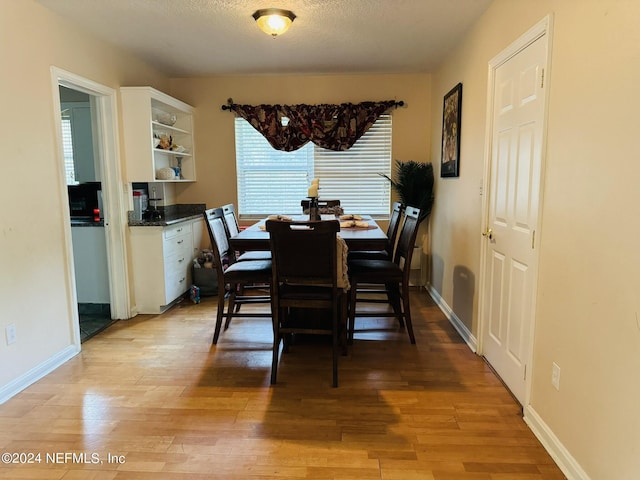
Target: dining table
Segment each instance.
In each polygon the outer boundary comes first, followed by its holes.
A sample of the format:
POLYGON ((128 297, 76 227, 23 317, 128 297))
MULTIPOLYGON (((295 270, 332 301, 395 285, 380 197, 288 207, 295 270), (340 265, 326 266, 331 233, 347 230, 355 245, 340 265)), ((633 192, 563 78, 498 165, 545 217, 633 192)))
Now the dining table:
MULTIPOLYGON (((339 234, 344 239, 349 251, 369 251, 384 250, 387 245, 388 239, 386 234, 369 215, 360 216, 362 222, 366 223, 368 227, 355 227, 341 228, 339 234)), ((267 217, 242 230, 236 235, 229 239, 230 246, 237 251, 251 251, 260 250, 265 251, 270 249, 269 233, 264 228, 267 217)), ((290 216, 292 221, 308 221, 309 215, 290 216)), ((332 215, 322 215, 321 220, 339 219, 332 215)))

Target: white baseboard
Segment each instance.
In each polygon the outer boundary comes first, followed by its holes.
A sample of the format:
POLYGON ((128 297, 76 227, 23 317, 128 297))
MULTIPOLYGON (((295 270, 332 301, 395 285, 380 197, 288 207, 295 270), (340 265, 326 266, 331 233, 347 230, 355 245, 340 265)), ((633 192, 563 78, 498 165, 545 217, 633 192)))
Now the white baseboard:
POLYGON ((79 345, 70 345, 64 349, 6 385, 0 388, 0 405, 4 403, 18 393, 45 376, 75 356, 81 351, 79 345))
POLYGON ((457 316, 450 307, 433 287, 431 284, 429 284, 425 287, 432 298, 456 330, 474 353, 477 352, 477 339, 466 326, 457 316))
POLYGON ((552 431, 531 405, 524 409, 524 420, 532 431, 566 476, 568 480, 590 480, 590 478, 575 459, 555 435, 552 431))

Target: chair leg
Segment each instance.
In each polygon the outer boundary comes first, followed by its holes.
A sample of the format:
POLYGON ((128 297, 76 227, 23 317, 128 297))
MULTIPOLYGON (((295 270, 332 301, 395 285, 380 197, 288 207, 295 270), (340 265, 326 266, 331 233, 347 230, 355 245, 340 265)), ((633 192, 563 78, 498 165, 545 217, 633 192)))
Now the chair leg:
MULTIPOLYGON (((241 285, 236 286, 236 287, 238 294, 238 295, 243 296, 244 294, 244 285, 241 284, 241 285)), ((240 311, 241 304, 235 304, 235 311, 236 313, 240 311)))
POLYGON ((357 283, 353 280, 351 280, 351 286, 349 306, 348 334, 348 343, 349 345, 353 344, 355 325, 356 302, 357 288, 357 283))
POLYGON ((277 372, 279 356, 279 351, 281 336, 279 328, 280 323, 279 313, 277 308, 273 308, 272 312, 273 332, 274 336, 272 352, 272 358, 271 381, 270 380, 271 385, 275 385, 277 381, 277 372))
POLYGON ((407 332, 408 332, 411 344, 415 344, 416 342, 413 329, 410 308, 409 290, 408 286, 403 283, 402 288, 402 296, 404 311, 404 315, 406 322, 407 332))
POLYGON ((334 300, 334 304, 332 310, 332 371, 333 381, 332 385, 334 389, 338 387, 338 354, 339 356, 338 347, 338 320, 340 316, 341 310, 340 306, 334 300))
MULTIPOLYGON (((282 336, 283 349, 282 352, 284 354, 289 353, 289 348, 293 341, 293 333, 287 333, 282 336)), ((287 308, 282 308, 280 311, 280 321, 279 325, 287 324, 288 319, 289 309, 287 308)))
POLYGON ((216 321, 215 329, 212 344, 217 344, 222 324, 224 309, 225 299, 225 295, 218 295, 218 301, 216 321))
POLYGON ((279 356, 279 352, 280 338, 274 338, 272 357, 271 381, 270 380, 271 385, 275 385, 277 382, 277 372, 279 356))
POLYGON ((230 324, 232 316, 234 311, 237 285, 233 284, 235 285, 231 285, 229 297, 228 301, 227 314, 227 318, 225 324, 225 330, 227 330, 230 324))
POLYGON ((389 301, 391 304, 401 327, 404 327, 403 311, 401 307, 401 297, 399 289, 399 285, 394 283, 395 284, 387 284, 386 287, 388 294, 389 301))
POLYGON ((348 354, 348 346, 347 348, 348 340, 348 291, 340 295, 339 303, 340 309, 339 323, 340 345, 342 351, 342 355, 345 356, 348 354))

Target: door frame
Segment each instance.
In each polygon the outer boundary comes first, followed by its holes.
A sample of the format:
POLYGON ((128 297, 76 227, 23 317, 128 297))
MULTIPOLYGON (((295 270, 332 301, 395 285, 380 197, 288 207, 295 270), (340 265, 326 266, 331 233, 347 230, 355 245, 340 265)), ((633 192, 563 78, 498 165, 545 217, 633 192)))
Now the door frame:
MULTIPOLYGON (((117 105, 116 90, 59 68, 51 66, 54 117, 56 133, 60 197, 68 203, 68 196, 64 171, 64 159, 62 141, 62 127, 60 115, 60 102, 59 85, 91 95, 92 118, 96 120, 94 144, 101 156, 100 169, 106 218, 105 227, 110 293, 111 316, 115 319, 126 319, 131 317, 126 241, 127 210, 124 200, 117 119, 117 105)), ((67 209, 63 209, 64 237, 67 261, 67 271, 68 299, 74 322, 73 329, 74 345, 80 346, 80 337, 75 275, 74 270, 70 215, 67 209)))
MULTIPOLYGON (((543 197, 545 177, 545 171, 547 140, 550 74, 552 45, 553 15, 549 14, 517 39, 505 49, 489 61, 488 68, 488 74, 486 124, 484 158, 483 198, 481 232, 485 232, 488 227, 490 210, 489 198, 491 190, 491 175, 492 141, 494 130, 493 120, 494 112, 496 70, 503 64, 543 36, 547 36, 547 57, 544 69, 545 94, 542 133, 538 219, 535 228, 535 249, 534 253, 536 260, 535 280, 533 284, 531 312, 532 318, 529 335, 530 341, 527 362, 528 369, 525 380, 525 407, 529 404, 533 374, 533 352, 536 315, 538 282, 539 278, 537 266, 539 262, 542 219, 544 201, 543 197)), ((481 237, 479 294, 478 301, 478 322, 477 353, 483 355, 484 334, 489 324, 490 319, 486 317, 485 299, 487 291, 487 286, 485 280, 487 275, 486 262, 489 251, 488 242, 481 237)))

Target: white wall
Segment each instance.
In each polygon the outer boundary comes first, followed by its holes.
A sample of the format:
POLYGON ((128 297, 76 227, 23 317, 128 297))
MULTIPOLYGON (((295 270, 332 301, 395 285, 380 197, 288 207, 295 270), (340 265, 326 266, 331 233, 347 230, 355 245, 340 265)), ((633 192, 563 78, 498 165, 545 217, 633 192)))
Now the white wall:
POLYGON ((34 372, 73 352, 73 295, 70 289, 71 268, 66 249, 66 241, 71 227, 63 222, 63 212, 67 209, 66 194, 59 181, 62 166, 56 152, 53 95, 58 92, 52 86, 50 66, 55 66, 115 89, 122 85, 150 84, 162 89, 168 83, 166 78, 129 55, 85 34, 77 27, 66 22, 31 0, 1 0, 0 5, 0 56, 4 65, 0 81, 0 131, 4 149, 2 174, 3 186, 0 190, 0 351, 0 400, 34 372), (9 323, 16 326, 17 342, 8 346, 5 341, 4 330, 9 323))
POLYGON ((483 163, 488 61, 549 13, 553 14, 554 22, 546 168, 541 227, 539 277, 531 400, 525 414, 543 430, 572 475, 596 479, 635 479, 640 477, 640 417, 637 413, 640 385, 637 380, 640 369, 640 248, 640 189, 637 184, 640 173, 636 141, 640 98, 637 87, 640 76, 640 1, 628 0, 496 0, 433 78, 432 161, 438 165, 443 95, 458 82, 463 82, 462 126, 460 179, 437 179, 436 206, 432 219, 433 287, 452 306, 457 282, 456 268, 464 268, 475 281, 474 295, 464 307, 470 316, 461 319, 474 335, 478 333, 477 314, 480 254, 481 204, 478 187, 483 175, 483 163), (556 391, 550 383, 552 361, 562 367, 560 390, 556 391))

